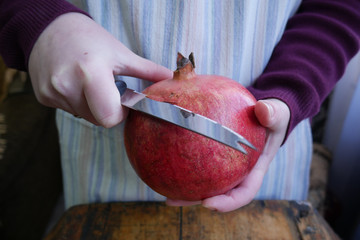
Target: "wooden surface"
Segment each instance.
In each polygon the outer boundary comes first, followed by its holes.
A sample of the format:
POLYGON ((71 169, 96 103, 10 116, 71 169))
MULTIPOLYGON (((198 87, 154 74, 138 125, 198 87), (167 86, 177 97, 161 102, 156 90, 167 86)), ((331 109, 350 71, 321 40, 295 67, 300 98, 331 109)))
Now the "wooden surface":
POLYGON ((240 209, 227 213, 220 213, 208 210, 200 206, 182 207, 170 207, 162 203, 149 202, 96 204, 82 205, 71 208, 65 213, 58 223, 45 239, 49 240, 64 239, 82 239, 86 240, 99 239, 193 239, 219 239, 223 240, 238 239, 284 239, 288 240, 295 239, 339 239, 317 212, 313 210, 310 204, 305 202, 283 201, 267 200, 269 201, 254 201, 250 204, 240 209))

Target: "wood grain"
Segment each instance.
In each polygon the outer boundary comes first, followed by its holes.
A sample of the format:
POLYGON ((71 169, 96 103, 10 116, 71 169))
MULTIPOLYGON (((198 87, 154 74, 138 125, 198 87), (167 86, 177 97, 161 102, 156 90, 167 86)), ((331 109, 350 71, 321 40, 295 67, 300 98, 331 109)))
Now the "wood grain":
POLYGON ((240 209, 227 213, 222 213, 211 211, 200 206, 180 207, 170 207, 162 203, 152 202, 114 203, 81 205, 69 209, 58 223, 45 239, 47 240, 66 239, 151 239, 219 239, 223 240, 242 239, 320 239, 339 239, 318 213, 314 211, 309 203, 302 202, 266 200, 268 201, 255 201, 240 209))

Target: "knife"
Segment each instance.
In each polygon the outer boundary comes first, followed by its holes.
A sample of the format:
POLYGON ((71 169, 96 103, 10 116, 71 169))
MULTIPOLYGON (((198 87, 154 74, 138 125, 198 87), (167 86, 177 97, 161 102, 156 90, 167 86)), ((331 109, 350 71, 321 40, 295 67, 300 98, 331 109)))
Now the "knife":
POLYGON ((121 80, 118 76, 115 76, 115 83, 121 95, 121 104, 124 106, 134 110, 142 112, 189 130, 214 140, 226 145, 247 155, 247 152, 241 144, 243 144, 253 149, 257 150, 251 143, 242 136, 234 131, 204 116, 195 113, 179 106, 168 103, 153 100, 149 98, 144 94, 128 88, 125 82, 121 80))

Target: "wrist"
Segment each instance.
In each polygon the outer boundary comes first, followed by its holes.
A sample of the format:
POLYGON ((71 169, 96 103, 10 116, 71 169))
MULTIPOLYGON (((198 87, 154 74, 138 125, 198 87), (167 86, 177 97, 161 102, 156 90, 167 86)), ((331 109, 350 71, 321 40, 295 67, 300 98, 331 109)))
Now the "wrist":
MULTIPOLYGON (((65 1, 52 1, 42 0, 36 2, 36 4, 29 1, 28 4, 24 4, 24 7, 19 12, 16 17, 17 21, 8 24, 8 28, 13 32, 16 31, 18 32, 12 34, 17 38, 12 40, 8 45, 13 44, 11 42, 15 42, 19 44, 18 48, 16 49, 18 56, 16 56, 16 60, 19 61, 19 58, 23 59, 22 63, 15 67, 24 70, 28 69, 28 63, 31 52, 34 45, 41 34, 47 27, 50 24, 57 18, 62 15, 69 12, 77 12, 83 15, 87 13, 77 8, 69 3, 65 1)), ((12 46, 7 49, 14 51, 14 46, 12 46)))

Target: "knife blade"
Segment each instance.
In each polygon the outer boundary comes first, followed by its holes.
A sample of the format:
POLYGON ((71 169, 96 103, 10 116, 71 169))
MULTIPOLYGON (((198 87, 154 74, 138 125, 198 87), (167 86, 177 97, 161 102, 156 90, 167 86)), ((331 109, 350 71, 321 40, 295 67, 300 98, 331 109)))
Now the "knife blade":
POLYGON ((219 142, 228 146, 245 154, 247 154, 247 152, 241 144, 243 144, 253 149, 257 150, 251 143, 242 136, 229 128, 220 124, 215 121, 186 109, 179 106, 168 103, 153 100, 149 98, 144 94, 128 88, 125 82, 120 80, 115 75, 115 83, 121 95, 121 104, 126 107, 148 114, 199 134, 219 142))

